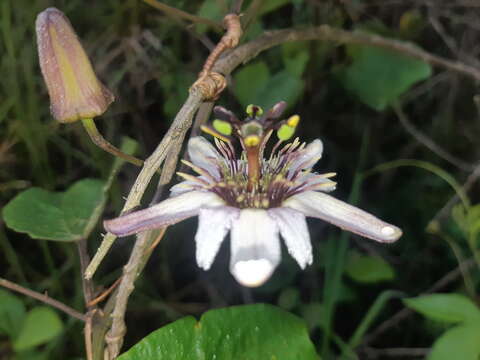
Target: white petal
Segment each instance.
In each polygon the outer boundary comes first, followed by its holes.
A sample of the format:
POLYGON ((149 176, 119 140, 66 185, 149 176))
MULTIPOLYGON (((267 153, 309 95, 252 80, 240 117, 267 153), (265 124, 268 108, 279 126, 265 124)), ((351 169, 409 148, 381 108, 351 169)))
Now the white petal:
POLYGON ((289 172, 292 173, 298 170, 308 169, 314 166, 317 161, 321 158, 323 150, 323 144, 320 139, 316 139, 310 143, 302 150, 298 150, 298 156, 292 163, 289 169, 289 172))
POLYGON ((195 165, 207 171, 216 178, 219 174, 217 166, 218 162, 223 159, 219 153, 211 143, 201 136, 197 136, 190 139, 188 143, 188 152, 191 162, 195 165))
POLYGON ((288 208, 273 208, 268 210, 268 214, 275 220, 289 252, 291 255, 298 263, 302 269, 313 262, 311 241, 305 217, 301 212, 288 208))
POLYGON ((230 271, 239 283, 245 286, 254 287, 262 285, 269 278, 280 261, 281 257, 281 251, 276 222, 268 215, 267 211, 259 209, 242 209, 237 219, 233 221, 231 236, 231 250, 230 271))
POLYGON ((374 240, 381 242, 395 242, 402 234, 402 230, 393 225, 389 224, 362 210, 346 203, 326 194, 314 191, 307 191, 293 196, 284 201, 283 205, 292 208, 301 212, 307 216, 319 218, 338 226, 344 229, 374 240))
POLYGON ((219 206, 217 207, 200 209, 199 216, 199 223, 197 232, 195 237, 196 245, 196 258, 198 266, 207 271, 211 266, 224 238, 231 227, 232 221, 238 217, 240 210, 236 208, 224 206, 219 206))
POLYGON ((148 208, 130 213, 111 220, 104 221, 104 226, 106 230, 118 236, 125 236, 147 230, 174 224, 187 218, 197 215, 201 207, 206 206, 219 206, 224 204, 223 200, 215 194, 210 192, 195 191, 191 191, 168 199, 148 208))

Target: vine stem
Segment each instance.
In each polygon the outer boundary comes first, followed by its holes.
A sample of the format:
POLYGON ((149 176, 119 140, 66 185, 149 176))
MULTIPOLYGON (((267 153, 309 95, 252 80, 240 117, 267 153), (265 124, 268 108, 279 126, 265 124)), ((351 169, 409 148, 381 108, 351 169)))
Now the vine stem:
POLYGON ((70 316, 78 319, 85 322, 87 317, 83 314, 71 308, 65 304, 46 295, 21 286, 17 284, 7 280, 3 278, 0 278, 0 285, 6 288, 11 290, 22 294, 40 301, 46 304, 56 308, 62 311, 70 316))
POLYGON ((143 166, 143 161, 133 156, 126 154, 106 140, 101 134, 98 130, 94 121, 92 118, 85 118, 81 120, 84 127, 91 139, 93 143, 105 151, 113 155, 121 158, 128 162, 133 164, 137 166, 143 166))

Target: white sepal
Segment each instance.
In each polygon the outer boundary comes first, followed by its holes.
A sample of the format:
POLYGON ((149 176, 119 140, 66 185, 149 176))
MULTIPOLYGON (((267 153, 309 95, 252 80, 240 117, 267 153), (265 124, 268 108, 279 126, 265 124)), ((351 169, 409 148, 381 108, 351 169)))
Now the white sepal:
POLYGON ((395 242, 402 234, 402 230, 395 226, 385 222, 370 214, 358 208, 348 204, 324 193, 313 191, 308 191, 294 195, 285 201, 283 205, 299 211, 305 215, 311 217, 319 218, 338 226, 343 229, 380 242, 395 242))
POLYGON ((144 231, 174 224, 190 217, 197 215, 201 207, 206 206, 219 206, 224 204, 223 200, 215 194, 210 192, 196 191, 191 191, 168 199, 148 208, 130 213, 111 220, 104 221, 104 226, 106 230, 118 236, 125 236, 144 231))

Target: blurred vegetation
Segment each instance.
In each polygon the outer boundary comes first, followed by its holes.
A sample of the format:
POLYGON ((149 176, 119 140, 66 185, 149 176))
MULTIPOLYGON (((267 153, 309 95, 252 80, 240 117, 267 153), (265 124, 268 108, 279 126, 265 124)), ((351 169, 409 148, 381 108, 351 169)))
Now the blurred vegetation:
MULTIPOLYGON (((209 309, 247 303, 273 303, 305 319, 313 342, 324 359, 354 358, 349 348, 355 348, 359 359, 423 359, 436 339, 444 341, 434 350, 435 359, 456 359, 457 346, 470 349, 471 359, 477 359, 480 348, 459 344, 479 329, 464 319, 478 315, 479 262, 478 228, 480 223, 479 206, 464 207, 461 202, 442 211, 463 184, 469 185, 463 205, 475 205, 478 202, 480 99, 474 101, 478 85, 471 78, 388 51, 360 45, 339 46, 338 44, 315 41, 283 44, 263 53, 233 73, 230 85, 218 102, 239 114, 251 102, 266 106, 281 100, 288 100, 290 113, 300 113, 302 120, 297 134, 306 142, 318 137, 324 142, 325 154, 318 166, 318 171, 337 172, 337 195, 401 227, 405 234, 395 245, 384 246, 337 230, 320 221, 309 221, 316 261, 303 272, 286 253, 274 276, 265 286, 253 290, 241 288, 228 273, 228 242, 224 245, 210 272, 198 268, 194 260, 194 219, 170 228, 138 281, 128 308, 126 349, 157 328, 187 315, 199 316, 209 309), (467 309, 452 320, 448 314, 444 318, 436 313, 436 304, 442 309, 467 309), (445 293, 441 298, 401 301, 427 292, 445 293), (436 147, 433 152, 420 135, 426 135, 436 147), (376 326, 387 320, 386 332, 376 326), (452 156, 439 155, 438 147, 452 156), (405 158, 419 161, 394 162, 405 158), (422 315, 407 311, 406 305, 422 315)), ((219 40, 221 34, 203 25, 191 25, 171 17, 139 1, 3 0, 0 3, 0 206, 4 206, 21 191, 33 185, 49 191, 66 191, 74 183, 87 177, 106 180, 111 170, 112 157, 93 146, 79 124, 59 125, 49 115, 49 100, 37 63, 34 22, 38 12, 53 5, 68 15, 88 52, 100 77, 118 98, 108 112, 96 121, 105 137, 119 146, 123 135, 139 142, 138 157, 145 158, 156 147, 187 94, 210 50, 206 46, 219 40)), ((365 31, 412 42, 434 54, 480 67, 480 7, 473 1, 267 0, 244 36, 245 42, 267 30, 327 24, 352 31, 365 31)), ((73 244, 33 239, 0 223, 0 269, 3 277, 50 296, 83 312, 82 288, 78 260, 73 244)), ((36 300, 0 292, 0 359, 77 359, 83 357, 82 323, 60 314, 61 321, 47 309, 49 319, 59 328, 53 335, 22 344, 20 326, 10 332, 2 328, 1 320, 15 312, 26 322, 32 313, 46 311, 36 300)), ((132 238, 118 240, 95 277, 98 290, 109 287, 119 276, 132 246, 132 238)), ((117 215, 139 169, 126 164, 110 188, 104 218, 117 215)), ((185 1, 164 2, 218 22, 229 8, 228 0, 185 1)), ((92 255, 100 243, 102 229, 98 224, 87 243, 92 255)))

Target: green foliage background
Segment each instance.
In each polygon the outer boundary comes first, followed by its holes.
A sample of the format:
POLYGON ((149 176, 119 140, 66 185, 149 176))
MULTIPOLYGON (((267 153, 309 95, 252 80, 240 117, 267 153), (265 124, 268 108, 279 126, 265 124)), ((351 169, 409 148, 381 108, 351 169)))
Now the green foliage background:
MULTIPOLYGON (((285 44, 266 51, 233 73, 231 85, 218 102, 239 114, 251 102, 268 107, 281 99, 289 102, 288 112, 302 116, 298 134, 305 142, 320 137, 325 145, 325 155, 316 170, 338 172, 336 197, 352 202, 402 228, 405 235, 394 245, 386 246, 343 233, 319 221, 310 221, 315 260, 313 266, 302 272, 287 254, 270 283, 256 290, 242 289, 228 273, 228 246, 224 245, 211 271, 205 273, 194 264, 194 219, 170 228, 138 281, 128 309, 126 349, 161 326, 188 315, 199 317, 208 309, 261 302, 276 305, 304 319, 318 352, 327 360, 341 353, 346 358, 354 358, 349 349, 356 347, 360 359, 369 358, 387 348, 430 348, 437 338, 431 359, 447 359, 446 352, 467 349, 469 358, 475 359, 480 350, 471 334, 478 332, 478 324, 451 317, 477 317, 479 271, 470 258, 477 256, 480 213, 475 205, 467 211, 460 205, 444 213, 439 212, 456 193, 445 179, 463 184, 472 173, 479 157, 480 115, 473 99, 477 91, 475 82, 468 77, 385 50, 359 45, 347 46, 315 41, 285 44), (400 107, 414 127, 461 161, 446 161, 419 142, 397 117, 400 107), (408 305, 417 312, 364 344, 374 328, 408 305), (448 297, 400 302, 399 297, 415 297, 432 288, 448 297), (470 266, 452 280, 435 287, 436 282, 458 266, 459 262, 470 266), (401 166, 390 162, 405 158, 422 160, 426 167, 412 161, 401 166), (449 309, 461 307, 466 311, 451 315, 449 309), (441 213, 441 221, 431 223, 441 213)), ((37 13, 50 5, 58 7, 71 19, 99 74, 118 99, 97 122, 103 134, 117 145, 125 135, 139 141, 138 157, 146 157, 164 135, 209 52, 200 39, 206 37, 217 42, 221 35, 201 25, 190 27, 138 1, 4 0, 0 1, 0 204, 2 208, 23 190, 33 187, 69 194, 71 185, 87 178, 107 180, 113 159, 92 144, 79 124, 60 126, 49 116, 49 101, 36 58, 34 22, 37 13)), ((415 1, 404 2, 268 0, 245 35, 244 42, 267 30, 324 24, 413 42, 432 53, 478 65, 479 9, 460 5, 452 8, 443 0, 433 5, 415 1), (432 24, 432 15, 443 25, 443 32, 432 24)), ((62 301, 79 310, 84 308, 76 248, 70 243, 31 239, 27 234, 6 228, 3 217, 0 228, 0 268, 2 276, 62 301)), ((50 313, 46 315, 58 326, 46 346, 42 338, 32 345, 49 358, 79 359, 84 355, 80 323, 61 314, 62 322, 50 313)), ((97 284, 108 288, 118 277, 132 247, 132 239, 118 240, 96 277, 97 284)), ((112 182, 103 216, 107 219, 116 215, 138 170, 127 164, 112 182)), ((230 4, 226 1, 169 1, 170 5, 219 21, 230 4)), ((0 320, 13 312, 23 319, 45 310, 31 299, 21 298, 22 305, 8 297, 8 309, 0 307, 0 320)), ((19 340, 20 322, 13 335, 0 327, 0 358, 12 356, 26 343, 19 340)), ((101 240, 101 226, 96 227, 89 239, 89 248, 92 255, 101 240)), ((476 205, 478 186, 474 181, 466 201, 476 205)), ((37 353, 27 353, 17 358, 34 359, 37 353)), ((95 183, 98 193, 102 192, 101 183, 95 183)))

